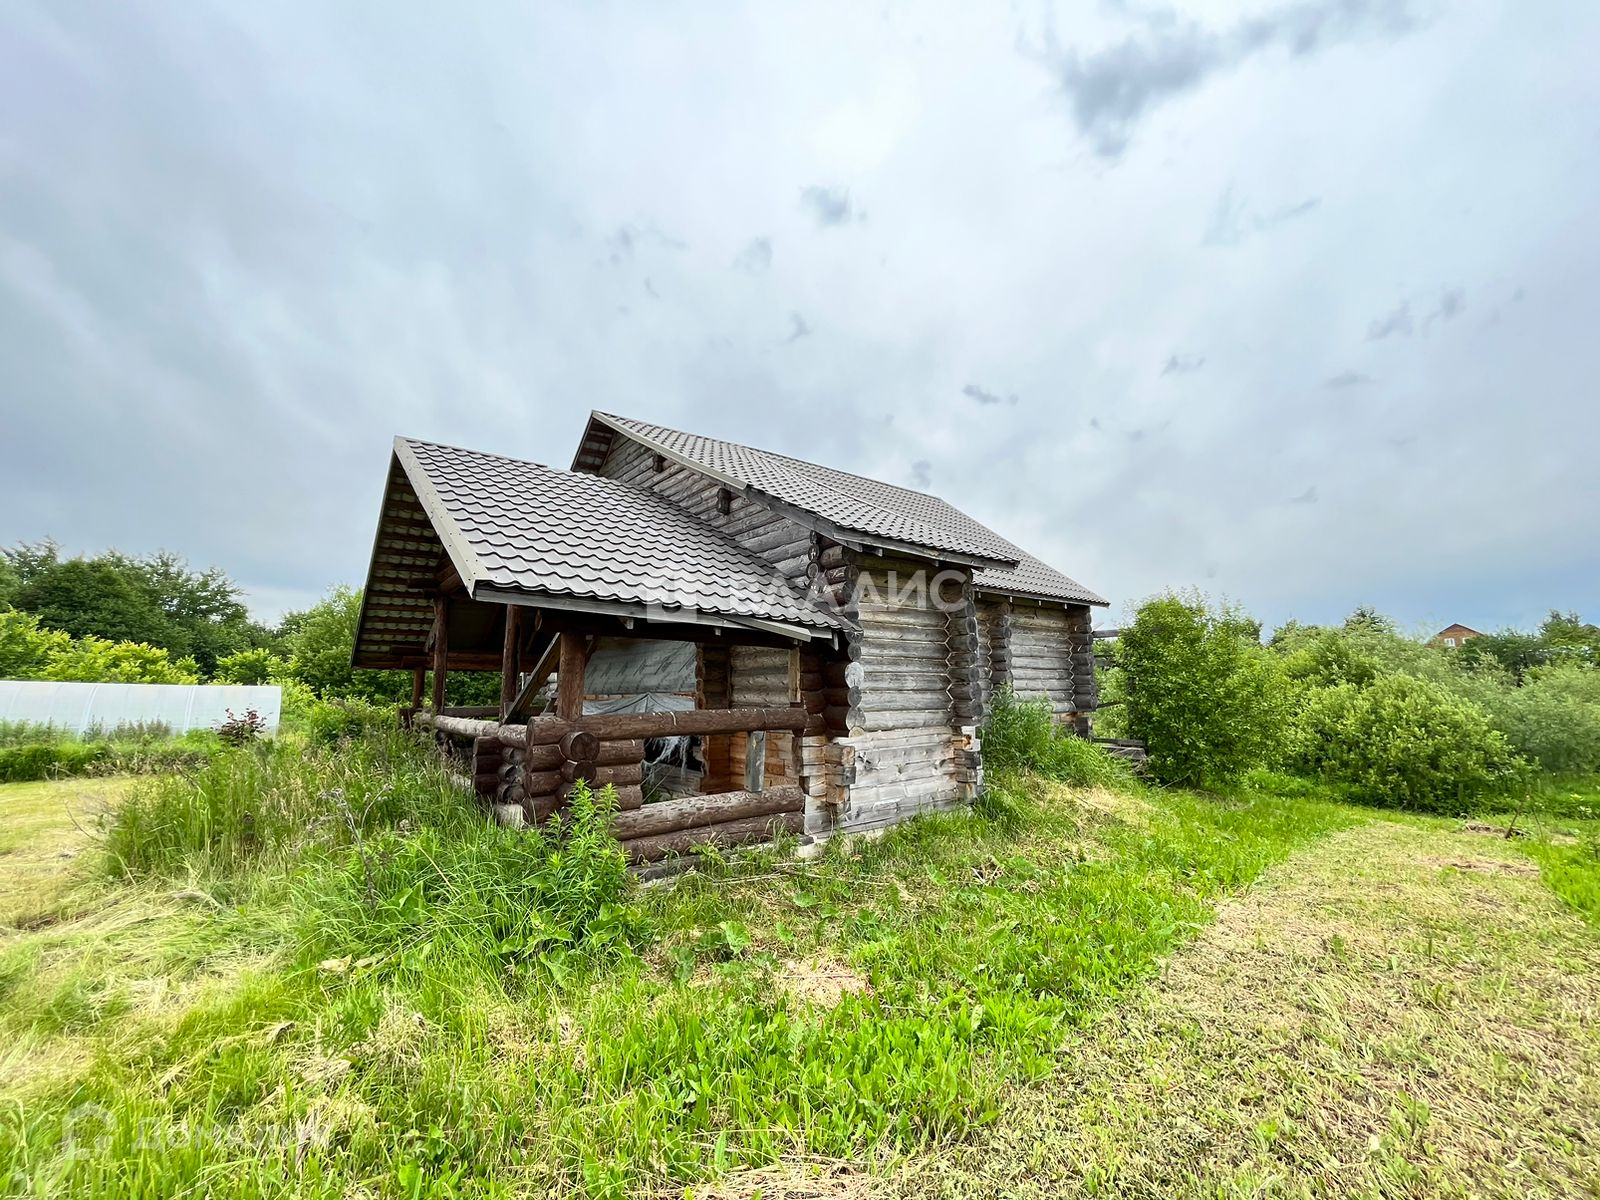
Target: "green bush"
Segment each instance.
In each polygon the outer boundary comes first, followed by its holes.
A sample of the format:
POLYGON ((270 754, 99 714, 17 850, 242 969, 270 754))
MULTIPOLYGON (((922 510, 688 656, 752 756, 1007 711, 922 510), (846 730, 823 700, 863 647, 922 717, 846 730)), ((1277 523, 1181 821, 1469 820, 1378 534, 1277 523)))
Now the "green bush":
POLYGON ((293 721, 314 742, 320 745, 333 745, 343 740, 359 737, 369 732, 380 733, 398 726, 398 717, 394 707, 356 699, 312 700, 302 706, 293 721))
POLYGON ((1260 648, 1256 626, 1232 610, 1211 611, 1202 598, 1167 595, 1146 601, 1119 640, 1116 653, 1123 680, 1128 732, 1146 743, 1151 773, 1164 782, 1188 786, 1224 786, 1255 766, 1272 764, 1280 756, 1286 719, 1291 710, 1290 688, 1277 658, 1260 648))
POLYGON ((111 746, 106 743, 93 744, 76 741, 58 741, 0 747, 0 782, 23 782, 43 780, 63 776, 87 774, 111 755, 111 746))
POLYGON ((1347 683, 1310 692, 1298 716, 1295 749, 1299 767, 1348 786, 1351 799, 1380 806, 1426 811, 1462 811, 1480 796, 1506 787, 1516 778, 1519 762, 1503 735, 1491 727, 1488 716, 1480 707, 1432 682, 1403 675, 1385 675, 1365 689, 1347 683))
POLYGON ((1570 662, 1529 669, 1522 687, 1497 688, 1483 697, 1492 722, 1517 752, 1550 773, 1590 773, 1600 771, 1600 670, 1570 662))
POLYGON ((0 722, 0 782, 25 782, 85 775, 143 774, 192 768, 203 764, 220 743, 210 732, 196 731, 175 740, 164 725, 123 725, 109 732, 95 729, 78 736, 47 726, 0 722))
POLYGON ((265 685, 278 681, 288 673, 289 662, 265 648, 244 649, 218 659, 213 682, 237 685, 265 685))
POLYGON ((1021 701, 1009 687, 1001 687, 992 696, 988 720, 980 737, 986 771, 999 776, 1027 770, 1079 786, 1111 786, 1126 783, 1132 775, 1127 763, 1059 725, 1047 700, 1021 701))

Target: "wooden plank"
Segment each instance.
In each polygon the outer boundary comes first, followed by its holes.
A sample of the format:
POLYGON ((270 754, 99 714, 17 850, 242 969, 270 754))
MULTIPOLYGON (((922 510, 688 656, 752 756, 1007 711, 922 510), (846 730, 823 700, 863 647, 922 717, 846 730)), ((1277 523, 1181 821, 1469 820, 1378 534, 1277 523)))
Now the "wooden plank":
POLYGON ((758 792, 765 786, 766 732, 762 730, 749 733, 746 739, 745 785, 747 791, 758 792))

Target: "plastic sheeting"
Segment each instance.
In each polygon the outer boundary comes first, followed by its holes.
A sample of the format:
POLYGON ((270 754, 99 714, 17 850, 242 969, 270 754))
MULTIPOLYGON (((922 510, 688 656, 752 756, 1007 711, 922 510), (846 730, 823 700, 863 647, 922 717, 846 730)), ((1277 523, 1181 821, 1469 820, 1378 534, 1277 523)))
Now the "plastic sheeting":
POLYGON ((585 699, 583 709, 585 715, 627 713, 647 713, 673 711, 689 711, 695 708, 695 698, 674 693, 644 693, 600 699, 585 699))
POLYGON ((277 686, 209 685, 174 685, 0 680, 0 721, 45 725, 78 734, 97 728, 109 732, 121 725, 160 722, 176 733, 215 728, 232 714, 239 717, 253 708, 269 732, 277 730, 281 712, 281 688, 277 686))

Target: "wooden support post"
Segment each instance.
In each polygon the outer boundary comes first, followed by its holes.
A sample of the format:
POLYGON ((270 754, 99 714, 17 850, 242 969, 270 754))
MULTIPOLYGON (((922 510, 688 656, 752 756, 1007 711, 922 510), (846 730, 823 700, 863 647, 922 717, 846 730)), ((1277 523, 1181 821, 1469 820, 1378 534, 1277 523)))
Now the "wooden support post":
POLYGON ((763 730, 749 732, 746 736, 745 788, 749 792, 759 792, 764 788, 767 734, 763 730))
POLYGON ((499 715, 502 720, 509 720, 512 708, 517 698, 517 685, 520 672, 520 606, 508 604, 505 608, 505 625, 501 668, 502 670, 499 715))
POLYGON ((413 671, 411 698, 410 706, 413 711, 421 708, 425 689, 426 668, 416 667, 413 671))
POLYGON ((557 692, 554 715, 561 719, 571 721, 581 717, 585 688, 585 675, 587 654, 583 635, 564 630, 559 636, 559 656, 557 668, 557 692))
POLYGON ((435 599, 435 631, 433 653, 432 707, 434 714, 443 714, 445 705, 446 683, 448 667, 448 601, 442 596, 435 599))

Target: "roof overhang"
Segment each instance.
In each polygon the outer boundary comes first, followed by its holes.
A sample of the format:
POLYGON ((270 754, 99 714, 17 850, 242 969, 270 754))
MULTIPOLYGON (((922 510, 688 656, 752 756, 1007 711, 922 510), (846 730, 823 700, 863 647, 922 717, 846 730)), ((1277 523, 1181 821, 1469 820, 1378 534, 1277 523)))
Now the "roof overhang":
POLYGON ((1065 607, 1110 607, 1110 601, 1103 599, 1074 599, 1047 595, 1025 591, 974 585, 975 595, 986 596, 998 596, 1010 599, 1020 599, 1043 605, 1057 605, 1065 607))
POLYGON ((840 630, 813 627, 759 618, 716 614, 681 606, 644 605, 484 586, 480 584, 472 590, 471 598, 480 601, 528 607, 551 611, 615 617, 623 620, 625 628, 655 624, 704 626, 709 630, 742 630, 787 637, 801 643, 817 640, 831 641, 840 630))

